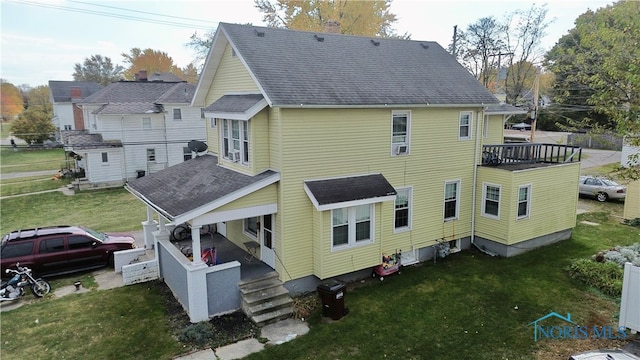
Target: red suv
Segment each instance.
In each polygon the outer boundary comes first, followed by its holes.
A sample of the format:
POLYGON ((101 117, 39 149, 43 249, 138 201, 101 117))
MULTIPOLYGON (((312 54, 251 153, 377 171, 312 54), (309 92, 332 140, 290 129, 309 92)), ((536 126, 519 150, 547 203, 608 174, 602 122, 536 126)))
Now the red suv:
POLYGON ((32 269, 37 276, 52 276, 93 269, 113 265, 113 253, 117 251, 135 248, 135 239, 131 234, 113 233, 103 233, 79 226, 70 226, 64 225, 14 231, 3 236, 0 244, 1 276, 5 276, 5 269, 14 267, 17 262, 32 269))

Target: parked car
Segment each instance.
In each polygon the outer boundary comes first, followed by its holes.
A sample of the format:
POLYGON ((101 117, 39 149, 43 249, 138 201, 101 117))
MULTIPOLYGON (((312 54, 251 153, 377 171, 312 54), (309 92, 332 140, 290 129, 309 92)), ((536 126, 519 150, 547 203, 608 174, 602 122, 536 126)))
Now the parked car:
POLYGON ((573 355, 569 357, 569 360, 640 360, 640 357, 637 356, 629 352, 622 350, 595 350, 573 355))
POLYGON ((32 269, 37 276, 52 276, 99 268, 113 265, 113 253, 117 251, 135 248, 135 238, 129 233, 104 233, 80 226, 61 225, 48 227, 28 229, 13 231, 3 236, 0 245, 1 276, 5 276, 5 269, 14 268, 17 262, 32 269))
POLYGON ((582 195, 595 197, 598 201, 603 202, 612 199, 617 199, 622 200, 625 198, 627 190, 626 186, 618 184, 618 183, 610 179, 602 177, 586 176, 580 176, 579 181, 579 194, 582 195))

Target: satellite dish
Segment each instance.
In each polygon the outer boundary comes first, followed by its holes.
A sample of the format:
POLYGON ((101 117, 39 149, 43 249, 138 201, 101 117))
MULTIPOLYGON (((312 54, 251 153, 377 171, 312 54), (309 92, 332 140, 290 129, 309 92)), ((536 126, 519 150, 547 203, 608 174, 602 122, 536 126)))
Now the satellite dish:
POLYGON ((188 148, 192 151, 196 153, 205 152, 208 148, 207 144, 201 141, 195 140, 193 140, 188 142, 188 148))

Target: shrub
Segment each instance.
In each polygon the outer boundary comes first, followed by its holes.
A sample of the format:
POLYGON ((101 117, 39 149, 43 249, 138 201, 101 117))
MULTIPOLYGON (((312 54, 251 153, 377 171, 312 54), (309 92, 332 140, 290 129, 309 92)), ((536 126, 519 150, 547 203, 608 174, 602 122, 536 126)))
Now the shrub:
POLYGON ((198 346, 203 346, 213 335, 213 330, 211 326, 208 322, 197 322, 199 323, 192 324, 186 327, 183 332, 179 337, 179 340, 184 343, 189 343, 194 344, 198 346))
POLYGON ((611 261, 599 262, 593 261, 589 259, 578 259, 571 263, 568 270, 571 277, 599 290, 603 293, 610 296, 617 297, 621 295, 622 290, 623 270, 617 263, 611 261))

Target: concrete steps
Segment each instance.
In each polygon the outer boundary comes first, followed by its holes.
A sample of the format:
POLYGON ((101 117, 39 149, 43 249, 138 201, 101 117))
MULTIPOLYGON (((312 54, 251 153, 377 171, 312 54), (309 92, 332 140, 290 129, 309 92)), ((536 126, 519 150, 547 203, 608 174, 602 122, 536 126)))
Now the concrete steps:
POLYGON ((242 309, 249 318, 258 325, 262 326, 276 321, 290 317, 293 313, 293 301, 288 291, 279 280, 277 272, 272 272, 262 277, 241 282, 239 286, 242 300, 241 305, 242 309))

